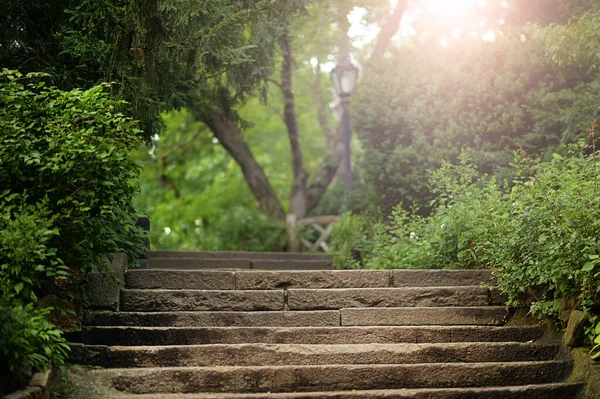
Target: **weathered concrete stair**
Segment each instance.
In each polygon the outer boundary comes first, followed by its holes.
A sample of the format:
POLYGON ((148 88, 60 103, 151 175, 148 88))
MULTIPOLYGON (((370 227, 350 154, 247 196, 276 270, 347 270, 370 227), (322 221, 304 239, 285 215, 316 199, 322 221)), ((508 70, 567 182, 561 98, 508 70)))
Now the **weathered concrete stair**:
POLYGON ((72 345, 74 358, 81 363, 102 368, 86 372, 93 380, 109 389, 111 397, 147 399, 170 398, 272 399, 313 398, 515 398, 574 398, 581 386, 563 382, 569 374, 571 365, 557 344, 537 343, 544 330, 539 326, 503 326, 509 315, 497 293, 489 287, 494 282, 489 271, 427 270, 343 271, 331 270, 331 259, 325 256, 237 253, 177 253, 161 252, 150 255, 150 270, 128 270, 118 312, 98 311, 88 313, 85 330, 75 339, 81 343, 72 345), (249 270, 277 268, 283 270, 249 270))
POLYGON ((218 269, 222 268, 229 269, 248 269, 279 270, 283 269, 292 270, 298 269, 303 270, 325 270, 334 268, 331 256, 316 254, 275 253, 263 252, 258 253, 248 252, 189 252, 167 251, 156 251, 149 254, 149 267, 155 269, 218 269))

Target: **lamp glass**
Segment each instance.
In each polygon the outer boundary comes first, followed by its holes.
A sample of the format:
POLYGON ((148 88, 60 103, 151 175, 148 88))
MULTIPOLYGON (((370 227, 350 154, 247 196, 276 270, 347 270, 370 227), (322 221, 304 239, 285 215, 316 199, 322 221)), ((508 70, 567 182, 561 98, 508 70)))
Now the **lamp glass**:
POLYGON ((354 90, 356 83, 358 75, 358 68, 352 64, 352 63, 349 59, 345 59, 332 70, 332 80, 336 93, 340 96, 346 96, 350 94, 354 90))

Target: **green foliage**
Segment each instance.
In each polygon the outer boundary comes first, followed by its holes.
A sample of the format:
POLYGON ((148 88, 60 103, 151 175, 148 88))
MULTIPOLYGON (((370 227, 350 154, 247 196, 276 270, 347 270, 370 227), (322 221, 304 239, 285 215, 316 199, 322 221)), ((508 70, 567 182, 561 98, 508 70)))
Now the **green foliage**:
POLYGON ((372 235, 374 230, 368 217, 359 215, 353 215, 349 213, 344 213, 339 222, 334 225, 334 229, 329 243, 333 252, 333 260, 335 265, 342 269, 360 269, 366 260, 365 257, 373 253, 372 248, 373 244, 372 235))
POLYGON ((589 156, 573 154, 569 158, 555 154, 551 161, 543 163, 519 155, 517 162, 523 177, 512 190, 508 200, 511 204, 509 216, 504 225, 504 234, 493 246, 494 265, 500 269, 498 285, 510 297, 510 303, 516 303, 522 294, 528 293, 536 296, 536 302, 532 310, 539 314, 552 314, 558 309, 556 305, 561 298, 581 296, 584 306, 589 307, 596 303, 599 289, 597 260, 600 253, 600 243, 597 236, 600 231, 600 189, 595 149, 593 154, 589 156))
MULTIPOLYGON (((432 190, 437 196, 433 210, 428 217, 421 216, 416 209, 411 213, 398 206, 386 223, 364 223, 360 217, 353 223, 350 219, 346 219, 334 240, 342 262, 354 248, 368 248, 369 253, 361 254, 364 268, 493 268, 498 278, 498 286, 508 296, 508 305, 517 305, 528 296, 535 298, 530 311, 537 316, 554 315, 562 298, 580 298, 583 308, 596 312, 600 303, 600 240, 600 187, 596 149, 582 145, 572 147, 569 157, 554 154, 552 161, 544 162, 528 158, 523 151, 517 154, 514 165, 519 172, 513 187, 499 185, 495 180, 477 172, 467 158, 462 157, 460 165, 445 164, 430 175, 432 190), (590 154, 581 151, 581 147, 590 154)), ((594 142, 594 126, 589 131, 594 142)))
POLYGON ((69 347, 65 339, 61 336, 61 332, 52 324, 48 322, 47 317, 52 308, 36 309, 34 304, 30 303, 24 306, 10 303, 3 296, 0 300, 0 376, 12 375, 16 380, 7 381, 7 386, 0 388, 0 394, 9 393, 10 389, 24 383, 35 372, 45 371, 52 366, 63 366, 68 357, 69 347), (3 389, 9 390, 2 393, 3 389))
POLYGON ((559 65, 575 65, 585 69, 592 73, 597 73, 600 69, 600 63, 597 56, 598 49, 600 48, 600 35, 598 35, 600 28, 600 17, 598 14, 600 7, 596 2, 591 2, 586 6, 580 7, 572 14, 569 23, 564 25, 554 24, 544 31, 543 39, 546 41, 546 53, 549 59, 559 65))
POLYGON ((67 269, 61 259, 56 257, 57 249, 49 246, 50 241, 58 235, 58 231, 54 226, 54 219, 43 203, 36 206, 26 206, 4 205, 0 214, 0 247, 2 251, 0 258, 0 290, 3 296, 15 297, 23 303, 33 302, 37 299, 36 290, 38 292, 44 282, 53 277, 64 278, 67 269))
POLYGON ((584 135, 582 126, 598 115, 597 99, 600 94, 600 87, 587 70, 576 65, 557 65, 546 57, 546 42, 540 38, 540 28, 525 28, 522 35, 499 34, 495 42, 484 42, 476 38, 465 38, 454 41, 446 49, 423 39, 403 45, 389 59, 376 66, 375 72, 363 82, 360 93, 352 100, 354 121, 358 136, 365 149, 365 155, 360 166, 375 189, 385 214, 389 214, 394 206, 401 202, 408 208, 416 201, 423 214, 427 213, 430 201, 435 197, 427 184, 427 171, 440 167, 443 161, 457 163, 459 154, 465 149, 481 172, 497 176, 500 180, 511 179, 512 170, 509 165, 514 149, 522 148, 531 154, 547 158, 562 144, 575 142, 584 135))
MULTIPOLYGON (((111 100, 103 85, 84 91, 76 89, 65 92, 52 87, 46 88, 43 76, 38 74, 23 76, 19 73, 4 70, 0 75, 0 130, 4 133, 0 137, 0 188, 0 202, 10 215, 2 220, 14 219, 16 223, 28 223, 15 213, 22 204, 44 207, 52 212, 46 225, 52 233, 40 231, 46 236, 45 246, 57 251, 51 255, 61 260, 68 266, 79 268, 84 274, 103 263, 101 257, 110 252, 127 252, 133 260, 142 248, 140 234, 135 226, 135 212, 130 201, 137 188, 135 180, 139 173, 139 167, 129 157, 129 152, 139 144, 137 124, 121 112, 124 103, 111 100)), ((57 267, 60 262, 46 257, 47 267, 57 267)))
POLYGON ((88 89, 102 82, 117 82, 112 93, 128 101, 130 105, 124 110, 125 114, 139 120, 144 138, 148 141, 161 130, 159 114, 189 104, 187 96, 192 85, 206 86, 203 101, 208 104, 211 100, 225 102, 244 96, 249 91, 260 85, 271 72, 269 66, 280 33, 297 11, 304 9, 305 0, 250 1, 242 0, 147 0, 84 0, 30 1, 8 0, 0 20, 3 31, 0 37, 0 65, 25 72, 43 71, 52 75, 52 83, 63 90, 75 88, 88 89), (217 81, 208 85, 210 79, 217 81))
POLYGON ((597 321, 597 324, 595 324, 595 328, 592 329, 592 333, 593 341, 594 345, 590 352, 591 358, 594 360, 600 360, 600 321, 597 321))
MULTIPOLYGON (((141 177, 141 192, 135 199, 136 206, 152 217, 151 240, 153 248, 188 250, 234 250, 277 251, 284 250, 287 244, 284 224, 278 221, 269 220, 261 213, 238 165, 227 153, 204 124, 196 121, 189 111, 168 113, 164 117, 167 133, 154 140, 152 149, 141 148, 134 156, 144 167, 141 177)), ((285 125, 278 112, 283 108, 283 101, 275 91, 268 106, 262 103, 256 98, 251 98, 238 112, 242 118, 253 122, 252 126, 247 126, 243 134, 258 163, 263 167, 275 192, 286 208, 289 204, 289 192, 292 181, 289 140, 285 133, 285 125)), ((298 98, 296 102, 298 113, 298 122, 303 132, 301 139, 306 169, 315 169, 326 154, 326 143, 316 117, 316 110, 310 96, 312 89, 310 85, 299 80, 297 87, 298 98)), ((313 75, 311 69, 307 68, 301 72, 307 76, 313 75)), ((339 203, 341 197, 332 199, 339 203)))
POLYGON ((21 382, 32 372, 64 364, 69 349, 59 330, 46 319, 51 309, 37 309, 37 299, 59 285, 72 291, 56 293, 78 297, 82 288, 81 279, 93 269, 104 265, 104 255, 113 252, 125 252, 134 260, 143 249, 142 234, 135 225, 136 213, 131 204, 132 196, 136 192, 139 167, 129 156, 130 151, 140 144, 138 125, 121 111, 127 105, 109 97, 107 84, 86 90, 73 89, 67 92, 46 85, 48 77, 40 73, 22 74, 16 71, 3 70, 0 74, 0 222, 0 373, 4 379, 7 374, 21 382))
POLYGON ((438 195, 435 208, 428 217, 420 216, 418 207, 409 212, 400 205, 395 208, 387 223, 370 223, 372 231, 366 238, 370 254, 363 258, 363 263, 370 268, 485 268, 489 262, 488 249, 499 233, 496 223, 502 223, 506 216, 501 190, 494 179, 478 173, 467 157, 462 156, 460 165, 451 165, 447 163, 430 175, 432 191, 438 195), (485 218, 493 219, 495 223, 480 223, 485 218))

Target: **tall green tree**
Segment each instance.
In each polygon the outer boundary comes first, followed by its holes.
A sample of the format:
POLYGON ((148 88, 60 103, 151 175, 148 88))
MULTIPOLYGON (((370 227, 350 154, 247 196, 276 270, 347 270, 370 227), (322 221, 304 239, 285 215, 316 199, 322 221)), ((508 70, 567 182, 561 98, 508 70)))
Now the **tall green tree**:
MULTIPOLYGON (((191 109, 195 118, 205 123, 217 139, 240 166, 249 187, 263 212, 272 218, 283 220, 288 212, 299 218, 305 217, 317 206, 337 172, 343 154, 338 150, 339 134, 340 129, 330 122, 331 112, 327 110, 324 77, 320 67, 327 57, 340 58, 351 56, 351 44, 348 38, 349 23, 347 17, 355 4, 351 2, 328 1, 313 4, 307 9, 308 16, 297 15, 296 25, 280 30, 276 41, 279 53, 272 59, 271 72, 276 68, 275 62, 280 64, 279 73, 273 73, 270 83, 279 90, 279 95, 283 100, 283 110, 282 115, 290 145, 293 177, 289 197, 289 208, 285 210, 280 198, 275 193, 268 178, 244 139, 243 125, 223 106, 195 102, 191 109), (295 88, 297 84, 293 79, 302 74, 300 64, 311 67, 303 76, 313 75, 312 84, 314 101, 319 111, 318 117, 328 150, 319 167, 309 173, 306 169, 300 138, 301 133, 296 110, 295 88), (310 40, 315 39, 321 46, 310 45, 310 40), (309 42, 307 51, 299 45, 309 42), (328 42, 318 40, 328 38, 328 42), (330 27, 335 27, 333 33, 330 27)), ((371 60, 381 57, 398 28, 401 18, 407 7, 407 2, 401 1, 386 13, 379 38, 375 42, 371 60)), ((381 12, 381 8, 372 8, 381 12)))
POLYGON ((216 75, 236 89, 250 87, 264 77, 260 67, 271 55, 274 48, 256 43, 256 36, 248 33, 255 30, 276 31, 286 24, 286 13, 293 14, 304 5, 302 0, 212 0, 208 1, 192 0, 177 1, 171 0, 100 0, 75 1, 71 0, 31 1, 9 0, 0 19, 0 65, 25 72, 47 72, 52 75, 54 84, 63 89, 88 88, 101 82, 113 82, 113 92, 130 103, 132 116, 141 122, 147 141, 160 130, 160 112, 184 106, 190 88, 203 84, 216 75))

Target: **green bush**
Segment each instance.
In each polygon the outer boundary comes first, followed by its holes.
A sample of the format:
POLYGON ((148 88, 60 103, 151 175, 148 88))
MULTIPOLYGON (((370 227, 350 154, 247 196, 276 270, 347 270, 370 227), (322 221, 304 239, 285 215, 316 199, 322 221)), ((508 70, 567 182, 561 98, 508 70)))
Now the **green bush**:
POLYGON ((48 235, 47 247, 56 249, 56 257, 70 267, 75 267, 85 273, 102 264, 102 255, 113 252, 127 252, 133 260, 142 248, 139 230, 135 226, 135 211, 131 204, 132 195, 136 192, 139 167, 128 155, 140 142, 136 122, 124 116, 120 109, 124 104, 111 99, 104 84, 85 91, 75 89, 68 92, 45 86, 44 75, 32 74, 24 76, 17 72, 4 70, 0 74, 0 171, 0 201, 4 207, 15 207, 24 203, 35 206, 42 203, 51 211, 52 231, 57 232, 48 235))
POLYGON ((522 177, 511 191, 507 201, 511 204, 509 216, 504 225, 503 234, 492 249, 493 265, 499 269, 499 286, 509 297, 511 303, 517 303, 521 294, 528 293, 537 297, 531 309, 540 315, 556 313, 562 298, 580 297, 585 308, 597 304, 600 272, 599 258, 600 252, 600 186, 595 148, 592 155, 573 154, 569 158, 555 154, 551 162, 540 163, 521 154, 517 159, 522 177))
POLYGON ((25 303, 36 300, 43 283, 50 278, 60 277, 64 278, 67 274, 65 265, 56 255, 58 249, 48 247, 49 242, 58 235, 58 230, 53 227, 54 219, 42 203, 37 206, 24 206, 7 205, 0 202, 0 247, 3 251, 0 255, 0 293, 4 296, 11 296, 25 303))
MULTIPOLYGON (((207 220, 201 218, 195 219, 182 214, 180 219, 188 221, 165 226, 162 231, 155 228, 152 236, 153 242, 153 248, 157 249, 221 251, 282 251, 286 243, 286 234, 285 225, 279 221, 273 220, 265 216, 259 211, 240 207, 236 207, 225 213, 215 214, 207 220)), ((164 224, 166 220, 159 220, 157 224, 164 224)), ((164 214, 163 217, 172 217, 173 215, 164 214)))
POLYGON ((0 379, 21 382, 32 372, 63 364, 67 356, 68 347, 59 330, 47 320, 50 309, 39 309, 37 299, 56 288, 57 279, 61 279, 57 293, 80 298, 81 281, 91 270, 104 265, 103 256, 113 252, 125 252, 134 260, 143 249, 143 234, 135 225, 136 213, 131 204, 132 196, 136 192, 139 168, 128 155, 140 142, 136 123, 120 111, 124 104, 109 97, 107 84, 86 91, 76 90, 65 92, 45 85, 46 75, 33 73, 25 76, 15 71, 3 70, 0 74, 0 200, 0 379))
POLYGON ((445 165, 430 174, 432 192, 438 194, 432 212, 426 217, 419 215, 418 210, 409 213, 399 205, 386 223, 365 222, 362 217, 346 216, 333 237, 339 265, 357 267, 354 259, 347 260, 353 249, 361 249, 362 266, 372 268, 493 268, 497 274, 499 287, 508 297, 508 305, 518 305, 525 297, 534 298, 530 312, 539 316, 553 315, 558 309, 563 298, 579 298, 582 307, 597 314, 600 309, 600 178, 596 148, 589 150, 583 145, 572 148, 569 158, 554 154, 552 161, 543 163, 526 157, 522 151, 517 154, 515 165, 519 175, 511 187, 499 185, 495 180, 477 172, 464 156, 460 165, 445 165))
POLYGON ((501 180, 510 179, 512 152, 521 146, 531 154, 544 157, 549 156, 563 143, 571 143, 586 136, 580 126, 599 114, 598 101, 600 86, 594 76, 575 66, 557 65, 546 57, 546 44, 540 37, 540 28, 532 28, 526 33, 528 40, 522 41, 519 35, 501 35, 493 42, 462 38, 446 48, 440 47, 437 41, 424 41, 414 45, 408 43, 391 52, 390 57, 371 70, 353 102, 354 127, 364 149, 364 155, 360 161, 360 168, 377 193, 376 199, 386 215, 401 201, 407 209, 416 201, 422 214, 427 214, 430 201, 435 197, 427 183, 428 170, 439 168, 443 160, 456 163, 461 151, 466 148, 480 171, 496 176, 501 180))
POLYGON ((489 246, 499 233, 497 224, 506 218, 505 204, 502 200, 503 195, 494 178, 479 174, 466 156, 462 156, 460 165, 454 166, 446 163, 439 169, 430 173, 431 191, 437 194, 431 214, 427 217, 420 215, 419 209, 414 208, 409 213, 401 204, 396 206, 386 223, 378 223, 365 217, 347 216, 335 232, 333 239, 338 264, 343 264, 352 248, 361 251, 361 262, 365 267, 381 269, 396 268, 484 268, 489 264, 489 246), (490 220, 490 223, 482 223, 482 219, 490 220))
POLYGON ((375 230, 370 223, 371 219, 362 215, 353 215, 349 213, 345 213, 341 217, 340 221, 334 225, 334 229, 331 236, 330 244, 333 254, 333 258, 334 264, 343 269, 360 269, 366 262, 366 257, 372 255, 372 236, 375 230))
POLYGON ((0 384, 0 395, 7 393, 21 385, 35 372, 45 371, 52 366, 63 366, 68 356, 69 350, 67 342, 61 335, 60 331, 52 324, 48 322, 47 317, 51 309, 36 309, 32 302, 24 306, 11 304, 5 297, 0 300, 0 382, 7 374, 15 378, 5 380, 5 384, 0 384))

